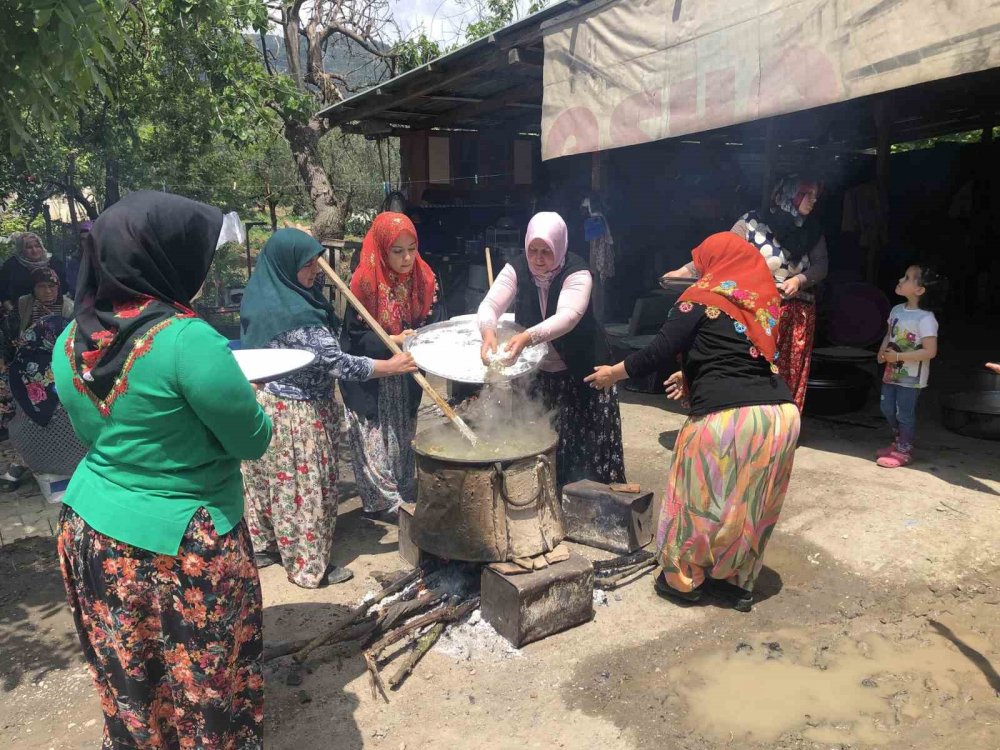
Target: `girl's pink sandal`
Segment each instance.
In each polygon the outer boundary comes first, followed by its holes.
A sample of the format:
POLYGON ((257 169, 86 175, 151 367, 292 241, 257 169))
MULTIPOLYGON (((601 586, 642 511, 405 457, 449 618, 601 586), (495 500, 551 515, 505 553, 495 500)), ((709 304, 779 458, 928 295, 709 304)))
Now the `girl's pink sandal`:
POLYGON ((876 458, 878 459, 886 457, 897 451, 897 447, 895 441, 889 446, 876 450, 876 458))
POLYGON ((884 468, 899 468, 905 466, 911 462, 911 455, 907 453, 902 453, 895 449, 888 454, 877 459, 877 465, 884 468))

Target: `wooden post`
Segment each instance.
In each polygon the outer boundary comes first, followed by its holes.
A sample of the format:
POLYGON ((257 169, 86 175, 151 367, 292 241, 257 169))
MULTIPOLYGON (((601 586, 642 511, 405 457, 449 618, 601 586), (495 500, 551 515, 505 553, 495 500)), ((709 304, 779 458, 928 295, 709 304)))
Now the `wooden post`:
MULTIPOLYGON (((605 317, 605 285, 599 274, 592 269, 593 284, 592 297, 595 317, 599 324, 603 324, 605 317)), ((591 153, 591 190, 597 194, 602 188, 603 175, 607 166, 607 153, 600 151, 591 153)))
MULTIPOLYGON (((67 158, 67 184, 68 188, 66 194, 74 241, 79 243, 79 231, 74 188, 76 153, 71 151, 67 158)), ((65 262, 66 258, 65 248, 62 249, 62 261, 65 262)))
MULTIPOLYGON (((882 209, 882 214, 887 224, 889 213, 889 197, 890 161, 892 141, 891 134, 891 120, 888 102, 885 97, 879 97, 874 100, 873 111, 876 129, 876 185, 882 209)), ((879 258, 876 248, 869 248, 866 260, 866 279, 869 283, 878 284, 879 258)), ((884 237, 888 235, 888 226, 884 226, 879 234, 884 237)))
POLYGON ((762 170, 760 200, 760 207, 761 215, 765 215, 770 211, 772 194, 774 186, 775 170, 778 149, 777 124, 776 118, 772 117, 765 120, 765 136, 764 149, 762 157, 762 170))

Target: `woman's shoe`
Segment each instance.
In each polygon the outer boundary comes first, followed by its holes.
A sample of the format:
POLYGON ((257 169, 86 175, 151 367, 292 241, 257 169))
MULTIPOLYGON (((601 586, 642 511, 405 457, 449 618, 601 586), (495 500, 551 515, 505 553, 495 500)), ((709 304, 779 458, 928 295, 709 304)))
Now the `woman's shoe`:
POLYGON ((398 524, 398 508, 394 508, 390 509, 377 511, 363 511, 362 515, 365 519, 373 521, 378 521, 389 524, 398 524))
POLYGON ((275 552, 254 552, 254 558, 257 569, 261 569, 281 562, 280 555, 275 552))
POLYGON ((13 492, 19 488, 26 472, 26 467, 15 464, 11 464, 7 472, 0 476, 0 492, 13 492))
POLYGON ((715 597, 729 604, 737 611, 746 613, 751 611, 753 606, 753 593, 726 581, 708 578, 705 583, 706 590, 715 597))
POLYGON ((352 579, 354 575, 352 571, 344 567, 337 566, 330 564, 327 569, 326 574, 318 586, 323 587, 343 583, 352 579))
POLYGON ((668 584, 665 578, 665 574, 661 572, 654 581, 654 588, 658 594, 675 601, 687 604, 695 603, 700 601, 702 593, 698 587, 688 592, 683 592, 673 588, 668 584))

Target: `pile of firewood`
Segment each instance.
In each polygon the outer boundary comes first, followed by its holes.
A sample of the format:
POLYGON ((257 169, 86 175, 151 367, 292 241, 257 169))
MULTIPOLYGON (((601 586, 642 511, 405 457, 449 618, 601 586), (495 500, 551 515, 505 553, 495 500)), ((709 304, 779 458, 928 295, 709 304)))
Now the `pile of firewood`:
POLYGON ((386 683, 379 672, 389 662, 402 657, 400 666, 388 680, 388 687, 393 690, 399 687, 421 659, 435 644, 448 624, 462 620, 480 606, 478 593, 471 593, 464 598, 449 592, 443 585, 435 587, 432 572, 436 565, 430 564, 402 574, 386 583, 379 591, 365 598, 332 628, 317 637, 266 646, 264 656, 265 662, 291 654, 293 665, 285 681, 290 685, 301 684, 306 663, 317 663, 362 652, 370 677, 373 697, 379 694, 387 701, 386 683))
POLYGON ((640 550, 631 554, 606 560, 593 562, 594 570, 595 587, 606 590, 611 590, 633 582, 647 573, 655 569, 657 562, 656 558, 651 552, 640 550))

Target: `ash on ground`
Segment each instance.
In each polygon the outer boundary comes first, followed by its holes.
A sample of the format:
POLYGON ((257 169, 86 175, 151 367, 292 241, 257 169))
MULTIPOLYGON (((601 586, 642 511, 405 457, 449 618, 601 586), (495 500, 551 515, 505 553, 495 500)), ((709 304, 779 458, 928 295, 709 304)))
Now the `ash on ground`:
POLYGON ((503 661, 523 656, 521 651, 513 646, 504 638, 487 622, 481 618, 481 610, 477 609, 464 620, 447 628, 433 650, 461 660, 486 661, 503 661))

